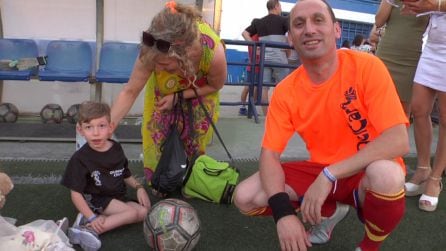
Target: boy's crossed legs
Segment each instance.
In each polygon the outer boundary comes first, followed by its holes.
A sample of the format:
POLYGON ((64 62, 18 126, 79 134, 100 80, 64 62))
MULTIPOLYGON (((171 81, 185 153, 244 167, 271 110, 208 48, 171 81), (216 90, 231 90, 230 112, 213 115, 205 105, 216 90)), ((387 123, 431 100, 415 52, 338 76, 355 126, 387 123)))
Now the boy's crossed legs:
POLYGON ((71 244, 79 244, 83 250, 90 251, 94 251, 99 249, 101 245, 98 235, 124 225, 140 222, 144 220, 148 212, 149 209, 133 201, 124 202, 117 199, 112 199, 101 213, 92 221, 88 223, 85 217, 79 218, 68 232, 69 237, 71 244))

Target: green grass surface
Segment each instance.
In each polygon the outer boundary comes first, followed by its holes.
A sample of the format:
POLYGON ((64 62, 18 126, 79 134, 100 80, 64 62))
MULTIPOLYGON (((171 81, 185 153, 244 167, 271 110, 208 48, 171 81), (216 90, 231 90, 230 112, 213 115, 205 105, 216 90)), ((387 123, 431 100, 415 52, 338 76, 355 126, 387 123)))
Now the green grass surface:
MULTIPOLYGON (((219 205, 192 199, 187 201, 197 210, 201 223, 201 238, 195 250, 279 250, 275 227, 271 217, 247 217, 242 215, 233 206, 219 205)), ((384 243, 382 250, 446 250, 446 231, 446 197, 444 193, 440 198, 440 204, 436 212, 428 213, 420 211, 417 207, 418 198, 406 198, 406 214, 400 225, 384 243)), ((68 189, 56 184, 17 184, 7 199, 6 205, 1 211, 2 215, 19 219, 17 225, 25 224, 36 219, 51 219, 56 220, 66 216, 73 222, 76 212, 70 201, 68 189)), ((347 218, 338 225, 333 233, 332 240, 326 245, 316 246, 310 250, 354 250, 355 246, 362 238, 364 232, 363 227, 357 218, 355 210, 351 210, 347 218)), ((103 248, 100 250, 150 250, 144 239, 142 223, 123 227, 102 235, 103 248)), ((20 177, 44 177, 51 176, 58 178, 64 170, 66 162, 19 161, 2 161, 0 165, 0 169, 15 178, 20 177)), ((237 162, 236 166, 240 168, 242 179, 254 172, 257 166, 257 162, 237 162)), ((138 176, 142 176, 141 163, 132 161, 130 168, 138 176)), ((408 163, 412 167, 413 159, 409 159, 408 163)), ((156 203, 158 199, 152 198, 152 204, 156 203)))

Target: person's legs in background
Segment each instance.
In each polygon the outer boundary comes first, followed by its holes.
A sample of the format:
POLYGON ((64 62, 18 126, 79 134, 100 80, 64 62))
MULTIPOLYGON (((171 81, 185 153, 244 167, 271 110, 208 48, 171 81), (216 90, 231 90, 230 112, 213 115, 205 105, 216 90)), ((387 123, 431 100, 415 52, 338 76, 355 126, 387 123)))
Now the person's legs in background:
POLYGON ((419 200, 419 209, 426 211, 435 211, 438 204, 438 198, 440 193, 442 189, 442 183, 441 181, 443 172, 446 166, 446 93, 442 92, 437 92, 438 96, 439 116, 439 120, 438 122, 439 128, 438 138, 433 166, 431 174, 427 180, 425 188, 422 195, 419 200))
POLYGON ((411 110, 414 120, 414 135, 417 154, 417 167, 415 173, 411 178, 410 181, 405 184, 406 192, 406 196, 415 196, 420 194, 423 192, 425 183, 429 176, 431 171, 431 166, 430 162, 431 156, 431 147, 433 131, 430 117, 436 93, 433 89, 424 86, 417 83, 415 83, 413 87, 413 93, 411 103, 411 110))

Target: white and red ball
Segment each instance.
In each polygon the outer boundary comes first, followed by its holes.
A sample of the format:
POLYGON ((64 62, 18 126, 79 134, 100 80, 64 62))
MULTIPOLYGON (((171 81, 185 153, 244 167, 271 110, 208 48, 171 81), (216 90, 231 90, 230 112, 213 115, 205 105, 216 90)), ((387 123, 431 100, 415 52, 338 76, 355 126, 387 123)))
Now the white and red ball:
POLYGON ((160 201, 154 205, 144 221, 144 235, 147 242, 152 249, 156 250, 165 251, 192 250, 198 242, 200 237, 200 222, 196 210, 191 205, 184 201, 177 199, 166 199, 161 201, 160 201))

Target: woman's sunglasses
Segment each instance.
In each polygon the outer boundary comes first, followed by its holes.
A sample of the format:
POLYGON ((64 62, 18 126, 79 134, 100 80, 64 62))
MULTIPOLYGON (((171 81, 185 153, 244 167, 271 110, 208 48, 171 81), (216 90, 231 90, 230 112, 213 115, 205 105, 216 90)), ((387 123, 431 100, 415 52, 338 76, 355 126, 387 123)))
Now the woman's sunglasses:
POLYGON ((163 53, 167 53, 169 50, 172 44, 171 42, 165 40, 159 39, 155 39, 149 32, 143 31, 142 41, 144 45, 149 46, 147 47, 152 47, 155 45, 158 50, 163 53))

